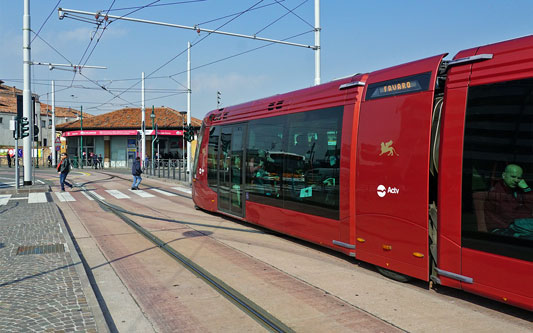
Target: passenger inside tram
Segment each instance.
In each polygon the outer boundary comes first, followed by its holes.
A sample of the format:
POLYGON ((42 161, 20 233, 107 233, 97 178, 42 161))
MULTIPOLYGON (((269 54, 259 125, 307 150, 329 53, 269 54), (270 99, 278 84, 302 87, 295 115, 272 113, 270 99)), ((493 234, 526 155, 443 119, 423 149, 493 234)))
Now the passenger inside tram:
POLYGON ((518 164, 508 164, 502 174, 502 179, 498 180, 488 193, 484 206, 485 210, 485 223, 489 232, 502 235, 528 239, 533 239, 533 193, 531 189, 523 178, 523 170, 518 164))

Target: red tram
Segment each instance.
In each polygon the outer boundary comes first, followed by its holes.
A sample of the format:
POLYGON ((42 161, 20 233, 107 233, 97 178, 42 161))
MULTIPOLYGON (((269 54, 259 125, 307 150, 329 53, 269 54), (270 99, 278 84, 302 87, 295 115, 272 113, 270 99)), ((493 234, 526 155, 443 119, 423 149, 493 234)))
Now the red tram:
POLYGON ((336 250, 374 265, 385 275, 400 280, 407 280, 411 277, 461 289, 533 311, 533 239, 531 231, 533 202, 524 181, 533 185, 533 36, 460 51, 453 60, 444 60, 444 54, 369 73, 357 75, 312 87, 210 112, 205 118, 198 139, 198 148, 194 163, 193 198, 195 205, 203 209, 228 215, 336 250), (529 216, 510 217, 518 208, 518 204, 529 216), (525 180, 520 184, 503 183, 512 177, 525 180), (503 213, 496 229, 493 219, 503 213), (499 184, 500 193, 494 193, 499 184))

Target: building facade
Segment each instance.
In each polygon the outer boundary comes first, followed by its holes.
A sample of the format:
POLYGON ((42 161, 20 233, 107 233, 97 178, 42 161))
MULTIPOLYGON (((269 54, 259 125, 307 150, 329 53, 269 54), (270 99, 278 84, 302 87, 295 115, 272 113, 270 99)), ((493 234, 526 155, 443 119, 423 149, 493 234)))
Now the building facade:
MULTIPOLYGON (((130 164, 135 157, 140 156, 142 117, 141 108, 125 108, 90 118, 57 125, 56 129, 62 132, 62 137, 66 139, 66 150, 76 165, 79 160, 85 165, 91 165, 91 155, 101 156, 105 167, 124 167, 130 164)), ((183 136, 183 130, 186 123, 186 114, 167 107, 157 107, 152 111, 147 108, 145 116, 146 151, 145 161, 152 158, 169 159, 183 159, 186 143, 183 136), (157 125, 157 141, 155 129, 157 125)), ((202 121, 192 117, 191 122, 194 127, 199 128, 202 121)))
MULTIPOLYGON (((17 96, 23 96, 23 91, 13 86, 4 85, 0 80, 0 157, 1 155, 0 163, 5 165, 5 155, 8 149, 14 148, 15 142, 13 137, 13 133, 10 129, 10 121, 17 116, 17 96)), ((41 158, 47 158, 50 153, 55 150, 54 142, 60 132, 52 133, 52 106, 39 101, 39 96, 33 93, 32 97, 34 101, 34 123, 39 129, 36 142, 34 146, 41 158)), ((80 115, 80 111, 74 109, 61 107, 55 107, 55 121, 56 125, 72 121, 78 119, 80 115)), ((93 117, 89 113, 84 117, 93 117)), ((19 147, 23 144, 19 140, 19 147)))

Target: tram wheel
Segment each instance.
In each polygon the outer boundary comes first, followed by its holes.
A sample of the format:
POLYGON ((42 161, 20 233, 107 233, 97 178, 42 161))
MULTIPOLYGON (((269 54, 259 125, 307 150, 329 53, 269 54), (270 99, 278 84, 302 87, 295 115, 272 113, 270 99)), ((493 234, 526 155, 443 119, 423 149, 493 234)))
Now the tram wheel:
POLYGON ((386 277, 401 282, 408 282, 413 279, 412 278, 406 275, 392 271, 382 267, 376 265, 377 271, 386 277))

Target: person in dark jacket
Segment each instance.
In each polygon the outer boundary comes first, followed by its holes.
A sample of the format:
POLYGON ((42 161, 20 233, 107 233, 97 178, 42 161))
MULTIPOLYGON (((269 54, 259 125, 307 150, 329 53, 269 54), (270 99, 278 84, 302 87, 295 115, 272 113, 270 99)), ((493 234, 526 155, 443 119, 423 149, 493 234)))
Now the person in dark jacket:
POLYGON ((73 186, 73 185, 66 181, 66 178, 69 172, 70 172, 71 166, 70 162, 66 153, 62 153, 61 156, 61 160, 58 166, 57 167, 58 174, 60 175, 60 179, 61 191, 65 191, 65 185, 69 186, 72 190, 73 186))
POLYGON ((11 157, 9 151, 7 154, 7 160, 9 168, 11 168, 11 157))
POLYGON ((92 159, 93 167, 94 169, 98 169, 98 156, 94 153, 93 152, 92 159))
POLYGON ((132 171, 133 179, 132 190, 139 190, 138 186, 139 186, 142 180, 141 175, 143 173, 141 167, 140 161, 140 157, 136 157, 136 158, 132 166, 132 171))

